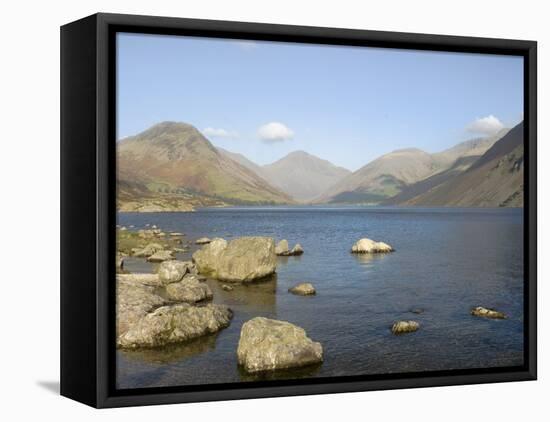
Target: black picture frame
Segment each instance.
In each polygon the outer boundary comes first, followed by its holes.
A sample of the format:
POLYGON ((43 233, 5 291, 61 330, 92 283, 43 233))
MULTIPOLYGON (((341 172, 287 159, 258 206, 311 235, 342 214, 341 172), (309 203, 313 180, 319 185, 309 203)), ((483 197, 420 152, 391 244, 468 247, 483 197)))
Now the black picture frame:
POLYGON ((284 396, 512 381, 535 380, 537 376, 537 267, 537 202, 536 157, 537 117, 537 44, 533 41, 464 37, 219 21, 99 13, 61 27, 61 395, 98 408, 140 405, 284 396), (524 253, 525 260, 524 317, 524 365, 520 367, 361 376, 297 380, 118 390, 114 389, 115 319, 114 293, 115 225, 115 125, 116 119, 115 36, 117 32, 200 36, 323 44, 512 55, 524 57, 524 120, 525 160, 524 253))

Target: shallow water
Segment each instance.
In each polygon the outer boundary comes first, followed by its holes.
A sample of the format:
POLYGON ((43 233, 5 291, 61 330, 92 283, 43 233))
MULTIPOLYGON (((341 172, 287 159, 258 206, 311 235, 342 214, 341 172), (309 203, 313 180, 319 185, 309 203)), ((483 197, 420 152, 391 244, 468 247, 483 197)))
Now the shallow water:
MULTIPOLYGON (((228 304, 235 313, 230 326, 217 334, 188 344, 172 346, 163 349, 132 352, 117 351, 117 384, 119 388, 128 388, 250 381, 264 378, 242 373, 237 366, 236 351, 242 324, 253 317, 262 316, 290 321, 304 328, 310 337, 323 345, 325 361, 320 366, 272 374, 270 378, 326 377, 331 376, 513 366, 523 364, 523 209, 420 209, 353 207, 204 208, 194 213, 127 213, 118 215, 118 224, 143 228, 148 222, 168 231, 184 232, 190 242, 202 236, 231 238, 248 235, 262 235, 288 239, 290 247, 299 242, 306 252, 300 257, 278 258, 277 276, 267 282, 235 287, 234 291, 224 292, 217 281, 207 280, 214 292, 214 303, 228 304), (362 236, 387 242, 397 249, 395 253, 377 256, 351 255, 351 245, 362 236), (394 337, 389 328, 398 319, 414 319, 422 325, 418 332, 394 337), (470 309, 478 305, 495 308, 508 314, 507 320, 489 320, 470 316, 470 309), (311 297, 293 296, 287 289, 304 280, 313 283, 318 295, 311 297), (424 310, 421 314, 412 313, 413 308, 424 310)), ((152 271, 154 267, 142 260, 127 259, 124 268, 136 272, 152 271)), ((177 255, 179 259, 189 259, 196 246, 192 245, 190 253, 177 255)))

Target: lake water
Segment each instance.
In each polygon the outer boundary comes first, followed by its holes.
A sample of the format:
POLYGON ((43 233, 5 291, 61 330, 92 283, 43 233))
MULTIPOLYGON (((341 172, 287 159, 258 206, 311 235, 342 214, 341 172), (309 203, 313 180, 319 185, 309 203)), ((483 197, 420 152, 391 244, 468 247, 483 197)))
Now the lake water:
MULTIPOLYGON (((237 285, 232 292, 223 291, 217 281, 207 280, 214 293, 214 303, 226 304, 235 312, 231 325, 216 335, 185 344, 162 349, 129 352, 117 351, 117 384, 119 388, 170 386, 262 380, 266 377, 280 379, 394 373, 523 365, 523 209, 444 209, 347 207, 239 208, 202 209, 194 213, 127 213, 118 215, 118 224, 143 228, 148 224, 155 224, 164 230, 183 232, 190 243, 202 236, 230 238, 249 235, 260 235, 289 240, 290 247, 299 242, 306 252, 300 257, 278 258, 277 276, 270 281, 248 285, 237 285), (289 321, 305 329, 309 337, 323 345, 325 360, 320 366, 262 376, 251 376, 239 371, 236 353, 242 324, 256 315, 289 321), (353 255, 350 251, 352 244, 361 237, 387 242, 397 250, 393 253, 379 256, 353 255), (390 330, 393 321, 412 318, 421 324, 420 331, 395 337, 390 330), (495 308, 507 314, 507 320, 491 320, 470 316, 470 309, 475 306, 495 308), (314 283, 318 295, 311 297, 295 296, 287 292, 290 287, 304 281, 314 283), (413 309, 424 309, 422 314, 412 313, 413 309)), ((125 260, 125 269, 137 272, 151 272, 155 268, 139 259, 125 260)), ((178 259, 189 259, 196 246, 192 245, 190 254, 179 254, 178 259)))

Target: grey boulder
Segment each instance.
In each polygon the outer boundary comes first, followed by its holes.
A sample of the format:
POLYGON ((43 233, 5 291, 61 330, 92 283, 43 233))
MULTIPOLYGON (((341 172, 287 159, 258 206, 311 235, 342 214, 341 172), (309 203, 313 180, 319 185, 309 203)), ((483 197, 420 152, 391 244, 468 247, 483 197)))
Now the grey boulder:
POLYGON ((118 337, 117 343, 118 347, 127 349, 159 347, 169 344, 188 341, 206 335, 215 333, 228 326, 232 317, 232 313, 230 309, 222 305, 193 306, 185 303, 168 306, 162 306, 147 314, 125 332, 118 337))
POLYGON ((268 237, 240 237, 229 242, 220 238, 216 238, 193 254, 193 260, 199 273, 225 282, 249 282, 260 279, 275 273, 276 265, 275 245, 273 239, 268 237))
POLYGON ((213 294, 209 286, 205 283, 201 282, 194 275, 186 275, 181 281, 169 284, 166 287, 166 291, 168 298, 174 301, 179 302, 194 303, 213 298, 213 294))
POLYGON ((177 282, 183 279, 183 278, 190 270, 195 265, 190 261, 185 261, 169 260, 161 263, 158 271, 159 279, 162 284, 168 284, 177 282))
POLYGON ((321 344, 311 340, 303 329, 288 322, 269 319, 262 317, 257 317, 243 324, 237 352, 238 362, 246 372, 252 373, 300 367, 319 363, 323 361, 323 350, 321 344))

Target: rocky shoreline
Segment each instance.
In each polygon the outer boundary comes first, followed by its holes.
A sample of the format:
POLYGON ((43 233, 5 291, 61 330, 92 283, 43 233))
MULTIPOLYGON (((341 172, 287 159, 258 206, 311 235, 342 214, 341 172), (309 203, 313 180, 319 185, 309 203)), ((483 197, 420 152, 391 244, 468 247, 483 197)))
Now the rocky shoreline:
MULTIPOLYGON (((136 230, 132 227, 117 227, 116 291, 117 311, 117 347, 126 350, 141 350, 165 348, 172 344, 191 342, 217 333, 230 325, 234 312, 226 305, 212 303, 214 293, 206 281, 218 283, 222 291, 231 292, 236 284, 260 283, 276 274, 278 257, 299 256, 305 253, 300 243, 290 249, 286 238, 276 244, 273 238, 257 236, 239 237, 228 241, 222 238, 200 238, 192 241, 200 247, 192 255, 192 259, 185 261, 176 259, 177 253, 190 251, 190 241, 183 242, 185 234, 180 232, 165 232, 152 224, 142 229, 136 230), (157 264, 153 273, 128 273, 123 266, 126 256, 157 264)), ((283 320, 269 319, 259 315, 243 323, 236 353, 239 366, 245 373, 256 374, 323 364, 323 344, 311 339, 303 328, 283 320)), ((355 254, 383 254, 396 251, 393 247, 386 243, 364 238, 357 241, 350 250, 355 254)), ((395 335, 414 333, 422 327, 417 320, 393 321, 390 330, 395 335)), ((301 282, 288 289, 289 294, 314 297, 318 292, 311 282, 301 282)), ((471 316, 489 319, 506 319, 502 312, 479 306, 471 309, 471 316)), ((420 314, 425 311, 414 308, 411 313, 420 314)))

